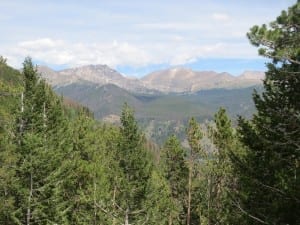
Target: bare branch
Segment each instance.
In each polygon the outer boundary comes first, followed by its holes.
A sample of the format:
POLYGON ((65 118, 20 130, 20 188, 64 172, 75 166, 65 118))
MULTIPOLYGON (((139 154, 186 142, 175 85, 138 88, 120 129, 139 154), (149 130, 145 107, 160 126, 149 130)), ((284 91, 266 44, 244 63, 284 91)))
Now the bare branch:
POLYGON ((111 217, 116 219, 120 221, 120 219, 115 215, 111 212, 104 208, 99 204, 96 202, 95 201, 95 205, 103 212, 111 217))
POLYGON ((243 213, 253 219, 263 224, 269 224, 269 223, 257 217, 252 215, 243 209, 240 205, 240 204, 234 201, 233 200, 233 204, 243 213))
POLYGON ((138 210, 128 213, 131 215, 133 215, 145 212, 145 209, 140 209, 142 210, 138 210))
POLYGON ((290 62, 295 64, 300 65, 300 61, 296 60, 293 59, 288 56, 281 57, 277 56, 274 56, 268 53, 264 53, 265 56, 271 58, 282 61, 282 60, 286 60, 290 62))

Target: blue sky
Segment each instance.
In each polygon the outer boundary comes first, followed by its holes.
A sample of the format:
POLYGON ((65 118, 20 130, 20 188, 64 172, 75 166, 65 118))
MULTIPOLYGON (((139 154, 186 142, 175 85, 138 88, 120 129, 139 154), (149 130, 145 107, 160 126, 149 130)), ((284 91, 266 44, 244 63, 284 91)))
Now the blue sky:
POLYGON ((265 59, 257 56, 257 49, 250 45, 245 35, 251 26, 258 24, 268 23, 276 18, 281 11, 296 3, 296 0, 254 0, 250 1, 224 0, 153 0, 149 1, 133 0, 113 0, 83 1, 55 0, 49 1, 35 0, 1 0, 0 15, 1 34, 0 39, 0 54, 7 58, 10 65, 19 68, 26 56, 31 56, 36 63, 50 66, 54 69, 59 69, 90 64, 106 64, 129 76, 140 76, 157 69, 180 66, 189 67, 198 70, 214 70, 220 72, 226 71, 237 75, 246 70, 264 70, 265 59))

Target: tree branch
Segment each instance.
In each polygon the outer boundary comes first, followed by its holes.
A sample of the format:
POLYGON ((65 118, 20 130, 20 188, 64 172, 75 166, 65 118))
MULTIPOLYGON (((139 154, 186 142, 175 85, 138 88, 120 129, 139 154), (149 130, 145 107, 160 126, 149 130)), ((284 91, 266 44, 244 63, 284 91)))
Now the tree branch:
POLYGON ((264 53, 265 56, 271 58, 281 61, 284 60, 290 61, 288 62, 293 63, 299 65, 300 65, 300 61, 296 60, 293 59, 287 56, 280 57, 278 56, 274 56, 268 53, 264 53))
POLYGON ((120 221, 120 219, 115 215, 111 212, 107 210, 100 205, 96 202, 95 203, 95 204, 101 211, 105 213, 111 217, 116 219, 120 221))
POLYGON ((237 202, 233 201, 233 204, 243 213, 253 219, 263 224, 269 224, 269 223, 257 217, 252 215, 242 208, 237 202))

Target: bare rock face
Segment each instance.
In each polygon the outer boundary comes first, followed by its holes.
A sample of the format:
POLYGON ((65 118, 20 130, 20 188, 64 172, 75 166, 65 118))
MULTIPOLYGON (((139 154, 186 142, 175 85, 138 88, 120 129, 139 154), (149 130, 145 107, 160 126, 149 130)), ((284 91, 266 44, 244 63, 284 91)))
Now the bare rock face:
POLYGON ((218 88, 229 88, 227 89, 245 87, 261 84, 261 81, 264 76, 264 73, 259 71, 246 71, 241 75, 237 77, 231 75, 227 73, 219 73, 212 71, 194 71, 190 69, 182 68, 173 68, 154 72, 147 75, 141 79, 131 78, 125 77, 115 70, 105 65, 88 65, 80 67, 67 69, 59 71, 55 71, 45 66, 39 66, 38 70, 47 81, 54 86, 63 86, 74 83, 91 83, 99 85, 113 84, 132 92, 143 93, 155 93, 155 91, 163 92, 167 93, 172 92, 178 93, 185 92, 195 92, 200 90, 204 90, 218 88))
POLYGON ((85 82, 92 83, 100 85, 113 84, 130 91, 140 92, 145 89, 143 83, 138 79, 127 78, 125 77, 115 70, 112 69, 106 65, 89 65, 80 67, 67 69, 59 71, 54 71, 47 67, 42 66, 38 67, 38 70, 47 81, 54 86, 62 86, 67 85, 73 83, 80 83, 85 82))

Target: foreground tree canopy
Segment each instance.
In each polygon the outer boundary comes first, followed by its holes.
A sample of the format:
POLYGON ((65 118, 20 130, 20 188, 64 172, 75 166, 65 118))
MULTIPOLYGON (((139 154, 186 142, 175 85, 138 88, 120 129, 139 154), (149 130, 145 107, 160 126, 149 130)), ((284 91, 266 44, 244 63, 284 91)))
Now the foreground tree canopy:
POLYGON ((299 0, 298 0, 296 4, 291 7, 286 11, 282 11, 281 15, 277 17, 275 21, 271 22, 269 26, 264 24, 261 26, 256 25, 252 27, 247 35, 251 43, 255 46, 259 47, 259 54, 270 58, 274 60, 274 62, 288 62, 300 65, 300 60, 299 56, 300 52, 300 48, 299 44, 300 40, 300 19, 299 14, 300 8, 299 4, 300 4, 299 0))
POLYGON ((173 134, 160 149, 149 142, 139 128, 134 116, 134 111, 126 103, 122 109, 119 125, 106 124, 94 120, 89 110, 77 104, 68 102, 55 94, 51 88, 40 76, 30 58, 25 58, 22 73, 8 66, 4 58, 0 56, 0 224, 11 225, 38 225, 42 224, 77 225, 122 225, 140 225, 144 224, 169 225, 256 224, 285 225, 300 224, 300 184, 299 180, 300 140, 300 54, 299 47, 300 5, 299 1, 269 25, 255 26, 247 33, 251 43, 258 47, 261 54, 274 60, 268 64, 262 95, 254 91, 253 98, 258 112, 249 120, 239 118, 237 127, 233 128, 224 108, 220 108, 211 122, 200 124, 192 117, 186 126, 186 142, 184 146, 173 134))
POLYGON ((241 136, 241 140, 245 145, 245 154, 236 165, 236 170, 239 177, 240 190, 238 194, 239 206, 244 212, 250 223, 252 217, 253 223, 262 224, 299 224, 300 202, 299 162, 300 156, 300 69, 300 2, 298 1, 295 5, 289 8, 288 11, 283 11, 276 21, 270 23, 270 28, 264 25, 260 27, 254 26, 248 36, 252 44, 260 47, 259 53, 273 59, 273 63, 269 63, 264 82, 265 90, 261 96, 255 92, 253 96, 257 111, 252 120, 248 121, 241 118, 239 121, 239 128, 241 136))

